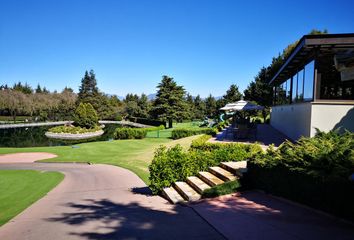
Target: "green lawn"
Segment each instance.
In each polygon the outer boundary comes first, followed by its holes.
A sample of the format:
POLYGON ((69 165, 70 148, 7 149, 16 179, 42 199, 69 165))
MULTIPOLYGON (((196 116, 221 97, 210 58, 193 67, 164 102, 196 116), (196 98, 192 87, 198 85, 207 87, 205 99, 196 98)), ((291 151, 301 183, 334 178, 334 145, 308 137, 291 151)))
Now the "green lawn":
POLYGON ((193 140, 199 136, 193 136, 191 137, 185 138, 173 141, 171 139, 163 138, 147 138, 140 140, 122 140, 84 143, 76 145, 79 148, 74 148, 70 146, 44 147, 22 148, 0 148, 0 154, 24 152, 47 152, 56 154, 59 157, 42 161, 46 162, 85 162, 109 164, 119 166, 130 170, 137 174, 144 182, 148 184, 148 176, 149 178, 148 166, 152 160, 155 149, 161 145, 172 146, 180 143, 183 147, 188 148, 193 140))
POLYGON ((173 128, 156 131, 152 131, 147 133, 147 137, 150 138, 171 138, 172 134, 172 130, 177 128, 182 128, 191 129, 196 128, 198 129, 201 122, 187 122, 183 123, 175 123, 173 124, 173 128))
POLYGON ((42 172, 30 170, 0 170, 0 226, 4 224, 12 218, 42 197, 59 183, 63 180, 64 176, 62 173, 54 172, 42 172))

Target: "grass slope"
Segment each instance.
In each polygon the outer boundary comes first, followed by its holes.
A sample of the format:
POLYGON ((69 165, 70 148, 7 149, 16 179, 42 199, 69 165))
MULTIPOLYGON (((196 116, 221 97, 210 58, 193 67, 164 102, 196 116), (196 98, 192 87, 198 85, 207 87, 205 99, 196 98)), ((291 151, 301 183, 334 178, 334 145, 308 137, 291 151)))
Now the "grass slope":
POLYGON ((53 188, 63 180, 64 176, 62 173, 56 172, 42 172, 30 170, 0 170, 0 226, 4 224, 12 218, 42 197, 53 188))
POLYGON ((86 162, 107 164, 119 166, 131 170, 141 178, 144 182, 148 184, 148 176, 149 178, 148 166, 153 158, 154 150, 161 145, 172 146, 180 143, 183 147, 188 148, 193 140, 199 136, 193 136, 191 137, 185 138, 174 141, 166 138, 147 138, 140 140, 121 140, 101 142, 93 142, 74 145, 79 148, 74 148, 70 146, 19 148, 0 148, 0 154, 26 152, 46 152, 58 155, 58 157, 46 160, 42 160, 42 162, 86 162))

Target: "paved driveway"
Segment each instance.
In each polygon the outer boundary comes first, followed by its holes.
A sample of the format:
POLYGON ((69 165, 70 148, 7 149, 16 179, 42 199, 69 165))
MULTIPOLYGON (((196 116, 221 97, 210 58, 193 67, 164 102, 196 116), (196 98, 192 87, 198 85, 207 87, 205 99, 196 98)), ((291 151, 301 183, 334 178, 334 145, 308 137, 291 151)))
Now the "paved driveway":
POLYGON ((163 199, 157 196, 146 196, 147 188, 143 181, 130 171, 118 167, 106 165, 39 163, 20 163, 16 164, 0 164, 0 169, 33 169, 47 171, 59 171, 65 173, 65 178, 61 184, 8 223, 0 228, 0 240, 33 239, 39 240, 74 239, 224 239, 214 229, 190 208, 170 205, 163 199))

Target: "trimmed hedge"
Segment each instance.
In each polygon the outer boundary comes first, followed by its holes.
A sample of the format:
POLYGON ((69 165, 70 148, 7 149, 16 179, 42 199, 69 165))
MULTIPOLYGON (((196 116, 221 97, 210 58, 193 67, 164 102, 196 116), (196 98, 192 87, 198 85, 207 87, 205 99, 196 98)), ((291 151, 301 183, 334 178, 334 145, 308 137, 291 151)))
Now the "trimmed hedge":
POLYGON ((172 139, 178 139, 195 135, 202 134, 215 135, 217 134, 217 130, 212 128, 206 128, 188 129, 181 128, 179 129, 174 129, 172 132, 172 139))
POLYGON ((157 127, 153 127, 143 128, 148 132, 155 131, 164 130, 165 128, 165 126, 163 125, 161 125, 157 127))
MULTIPOLYGON (((221 144, 216 148, 207 148, 211 150, 204 150, 202 146, 200 149, 191 147, 188 151, 184 151, 182 147, 178 145, 168 149, 163 146, 157 149, 153 160, 149 167, 150 175, 150 186, 149 186, 154 194, 158 194, 165 187, 169 187, 174 181, 185 181, 188 176, 197 175, 199 171, 206 171, 211 166, 217 166, 222 161, 241 161, 253 157, 254 154, 258 154, 263 149, 258 145, 253 146, 246 144, 221 144)), ((206 136, 201 136, 197 141, 205 140, 206 136)), ((208 145, 210 144, 208 143, 203 142, 208 145)))
POLYGON ((354 182, 349 180, 349 176, 354 173, 354 134, 348 132, 342 135, 334 131, 327 133, 318 133, 314 138, 302 138, 295 144, 287 141, 276 150, 271 148, 266 153, 255 156, 248 162, 248 172, 246 175, 246 181, 252 187, 264 190, 272 194, 284 197, 339 216, 354 221, 354 210, 353 206, 354 198, 354 182))
POLYGON ((146 137, 147 131, 143 128, 117 128, 115 131, 114 135, 114 139, 142 139, 146 137))

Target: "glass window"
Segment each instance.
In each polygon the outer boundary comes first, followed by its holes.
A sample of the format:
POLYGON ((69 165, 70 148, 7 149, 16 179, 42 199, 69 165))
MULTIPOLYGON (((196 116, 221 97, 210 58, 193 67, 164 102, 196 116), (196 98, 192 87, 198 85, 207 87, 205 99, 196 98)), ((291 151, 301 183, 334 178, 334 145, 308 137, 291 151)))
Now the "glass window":
POLYGON ((295 74, 292 78, 292 102, 297 102, 297 98, 298 86, 298 74, 295 74))
POLYGON ((334 53, 323 56, 318 59, 318 71, 321 75, 319 83, 320 91, 320 99, 350 100, 354 100, 354 78, 352 74, 348 74, 353 69, 350 64, 354 61, 354 53, 348 54, 348 50, 343 52, 339 51, 336 56, 334 53), (341 54, 345 54, 342 57, 341 54), (336 61, 333 60, 336 59, 336 61))
POLYGON ((288 79, 285 83, 286 98, 285 100, 286 104, 289 104, 291 99, 290 96, 291 98, 291 79, 292 78, 288 79))
POLYGON ((304 101, 312 101, 313 99, 313 94, 314 76, 314 61, 312 61, 306 65, 304 69, 305 73, 304 74, 304 90, 303 95, 304 101))
POLYGON ((298 81, 297 90, 297 101, 295 102, 302 102, 304 99, 304 72, 305 72, 303 68, 302 70, 298 72, 298 78, 297 83, 298 81))

